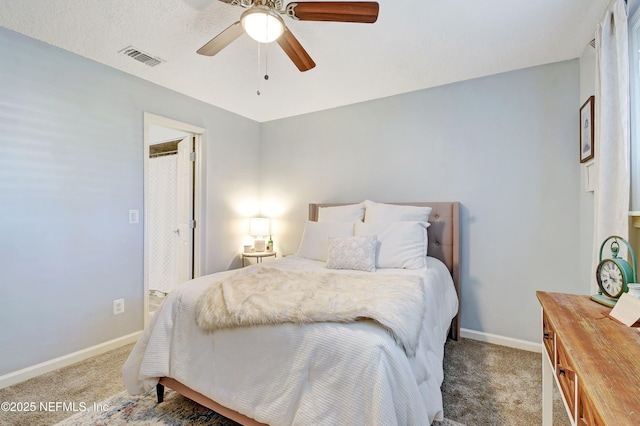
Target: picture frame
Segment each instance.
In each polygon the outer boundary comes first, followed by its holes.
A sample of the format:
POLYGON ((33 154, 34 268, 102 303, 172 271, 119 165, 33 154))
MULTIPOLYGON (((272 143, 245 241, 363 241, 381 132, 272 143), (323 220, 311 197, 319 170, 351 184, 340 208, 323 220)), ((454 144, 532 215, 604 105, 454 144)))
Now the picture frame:
POLYGON ((590 96, 580 109, 580 164, 588 161, 594 157, 594 96, 590 96))

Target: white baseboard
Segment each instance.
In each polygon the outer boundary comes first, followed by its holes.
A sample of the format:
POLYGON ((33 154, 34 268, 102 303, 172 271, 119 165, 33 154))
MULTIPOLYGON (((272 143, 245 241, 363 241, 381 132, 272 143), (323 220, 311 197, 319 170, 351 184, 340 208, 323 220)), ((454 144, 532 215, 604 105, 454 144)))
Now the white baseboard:
POLYGON ((541 343, 532 342, 483 332, 461 328, 461 337, 484 342, 505 346, 528 351, 542 353, 542 347, 541 343))
POLYGON ((29 379, 70 365, 87 359, 107 352, 125 345, 136 342, 142 333, 142 331, 140 331, 115 339, 63 356, 38 364, 10 373, 0 376, 0 389, 16 384, 29 379))

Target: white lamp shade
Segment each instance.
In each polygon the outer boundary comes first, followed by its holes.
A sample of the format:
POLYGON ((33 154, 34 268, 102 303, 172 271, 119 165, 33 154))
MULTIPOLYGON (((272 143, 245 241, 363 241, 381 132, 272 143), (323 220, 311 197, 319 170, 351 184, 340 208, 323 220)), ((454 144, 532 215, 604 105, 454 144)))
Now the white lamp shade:
POLYGON ((252 218, 250 222, 250 235, 254 236, 259 237, 265 236, 270 234, 270 224, 268 218, 252 218))
POLYGON ((284 32, 284 23, 282 19, 278 14, 267 7, 263 6, 256 6, 242 13, 241 19, 241 23, 244 29, 251 38, 261 43, 269 43, 274 41, 284 32))

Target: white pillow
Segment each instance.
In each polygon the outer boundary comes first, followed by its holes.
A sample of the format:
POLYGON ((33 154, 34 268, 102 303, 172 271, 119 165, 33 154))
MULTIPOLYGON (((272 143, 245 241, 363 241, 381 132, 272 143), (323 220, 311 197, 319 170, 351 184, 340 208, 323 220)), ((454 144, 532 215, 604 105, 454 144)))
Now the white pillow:
POLYGON ((330 269, 345 269, 365 271, 370 272, 375 271, 376 265, 376 256, 377 240, 375 236, 354 236, 350 237, 329 237, 328 254, 326 267, 330 269))
POLYGON ((353 236, 354 226, 354 222, 320 222, 308 221, 305 226, 301 242, 298 250, 297 255, 304 258, 326 262, 327 258, 329 237, 344 237, 353 236))
POLYGON ((342 206, 320 207, 318 210, 318 222, 352 222, 363 221, 365 209, 364 208, 364 203, 360 203, 358 204, 354 204, 342 206))
POLYGON ((405 221, 403 222, 381 223, 356 223, 355 228, 355 235, 376 235, 378 242, 378 249, 376 265, 377 268, 391 268, 418 269, 426 266, 426 259, 428 242, 427 229, 431 224, 421 221, 405 221))
POLYGON ((378 203, 368 200, 364 202, 365 208, 365 222, 372 223, 384 223, 404 221, 415 221, 428 222, 429 216, 432 210, 432 207, 407 206, 378 203))

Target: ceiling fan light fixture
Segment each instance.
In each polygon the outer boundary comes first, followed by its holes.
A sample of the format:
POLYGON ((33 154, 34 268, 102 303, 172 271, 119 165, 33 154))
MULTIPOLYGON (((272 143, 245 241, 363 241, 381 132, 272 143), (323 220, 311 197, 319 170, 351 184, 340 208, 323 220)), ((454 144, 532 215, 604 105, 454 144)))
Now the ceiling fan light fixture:
POLYGON ((251 38, 261 43, 269 43, 274 41, 280 37, 284 31, 284 23, 279 14, 266 6, 258 5, 248 10, 243 13, 240 20, 243 28, 251 38))

